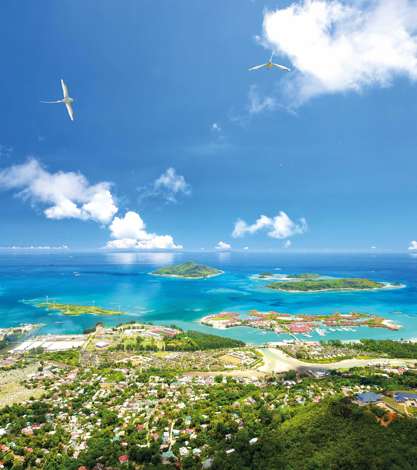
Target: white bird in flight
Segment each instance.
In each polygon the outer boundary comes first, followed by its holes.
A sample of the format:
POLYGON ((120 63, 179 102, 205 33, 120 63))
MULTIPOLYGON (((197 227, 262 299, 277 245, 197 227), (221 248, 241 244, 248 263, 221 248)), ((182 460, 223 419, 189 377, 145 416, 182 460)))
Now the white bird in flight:
POLYGON ((61 78, 61 84, 63 92, 63 98, 62 100, 50 101, 42 101, 40 102, 49 104, 60 103, 64 103, 67 109, 69 116, 72 121, 74 121, 74 114, 72 104, 75 100, 69 96, 68 88, 64 81, 61 78))
POLYGON ((249 71, 252 71, 257 70, 263 68, 271 69, 275 67, 281 70, 286 72, 290 72, 290 69, 282 65, 274 63, 272 61, 274 54, 273 52, 268 62, 264 64, 259 65, 249 68, 249 71))

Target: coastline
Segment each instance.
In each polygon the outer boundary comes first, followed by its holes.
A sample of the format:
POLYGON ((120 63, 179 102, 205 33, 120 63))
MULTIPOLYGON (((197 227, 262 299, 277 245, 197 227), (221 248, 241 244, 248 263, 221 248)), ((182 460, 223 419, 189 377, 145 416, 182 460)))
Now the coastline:
POLYGON ((290 293, 305 294, 317 293, 346 292, 366 292, 388 290, 400 289, 408 287, 404 284, 397 285, 386 282, 384 282, 382 287, 366 288, 362 289, 356 288, 342 288, 328 289, 306 290, 292 290, 272 288, 267 286, 264 287, 270 291, 275 291, 287 293, 292 294, 290 293))
POLYGON ((148 275, 154 276, 156 277, 173 278, 191 280, 196 280, 207 279, 219 276, 225 273, 223 272, 225 271, 219 271, 221 272, 205 276, 195 276, 197 277, 190 276, 186 276, 170 274, 158 274, 151 272, 148 273, 148 275))

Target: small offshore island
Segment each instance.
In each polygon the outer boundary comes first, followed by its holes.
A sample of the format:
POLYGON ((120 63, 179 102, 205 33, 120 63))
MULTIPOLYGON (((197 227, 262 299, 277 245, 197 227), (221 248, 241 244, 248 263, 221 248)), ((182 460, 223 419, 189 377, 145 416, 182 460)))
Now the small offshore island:
POLYGON ((279 291, 298 293, 296 292, 319 292, 358 291, 400 288, 405 286, 399 283, 392 283, 380 282, 362 278, 333 278, 314 273, 306 273, 287 275, 278 277, 271 273, 263 273, 254 276, 255 279, 262 280, 269 280, 274 281, 265 286, 268 288, 279 291))
POLYGON ((77 316, 86 314, 95 315, 111 316, 116 315, 121 315, 125 312, 118 310, 112 310, 96 306, 83 305, 67 304, 44 302, 40 303, 34 303, 35 307, 42 309, 56 311, 64 315, 71 316, 77 316))
POLYGON ((212 277, 217 276, 223 274, 221 270, 204 265, 193 262, 185 262, 187 263, 178 264, 165 267, 158 269, 150 274, 152 275, 166 277, 171 277, 189 279, 203 279, 212 277))

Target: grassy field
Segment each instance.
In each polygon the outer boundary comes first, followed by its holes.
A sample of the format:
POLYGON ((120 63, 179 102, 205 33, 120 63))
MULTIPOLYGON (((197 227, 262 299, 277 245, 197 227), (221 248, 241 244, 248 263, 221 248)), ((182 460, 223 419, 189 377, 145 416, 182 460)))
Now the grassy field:
POLYGON ((39 364, 34 364, 21 369, 15 369, 8 371, 4 371, 0 373, 0 408, 5 406, 23 402, 30 399, 31 397, 38 398, 42 395, 44 391, 42 388, 28 389, 21 385, 21 381, 27 378, 31 374, 37 371, 39 364))

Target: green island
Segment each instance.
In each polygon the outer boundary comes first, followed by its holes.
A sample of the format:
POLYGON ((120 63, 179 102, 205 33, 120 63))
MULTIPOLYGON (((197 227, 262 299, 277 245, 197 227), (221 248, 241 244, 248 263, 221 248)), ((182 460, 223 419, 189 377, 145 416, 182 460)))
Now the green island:
POLYGON ((158 269, 150 274, 154 275, 166 277, 175 277, 189 279, 201 279, 216 276, 224 273, 221 270, 204 265, 193 262, 185 262, 187 263, 178 264, 165 267, 158 269))
POLYGON ((331 291, 354 290, 369 290, 386 288, 388 286, 384 283, 367 279, 355 278, 342 278, 340 279, 305 279, 301 281, 283 281, 270 283, 266 287, 270 289, 291 292, 312 292, 331 291))
POLYGON ((77 316, 87 314, 108 316, 121 315, 125 312, 118 310, 112 310, 96 306, 83 305, 69 304, 64 304, 52 302, 43 302, 34 304, 38 308, 49 310, 56 311, 64 315, 73 316, 77 316))

